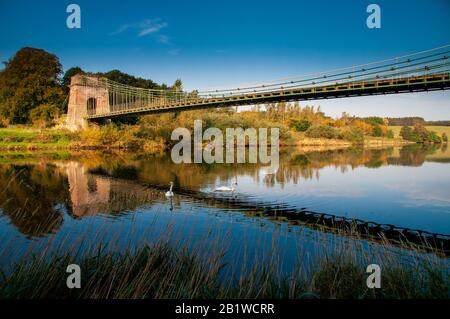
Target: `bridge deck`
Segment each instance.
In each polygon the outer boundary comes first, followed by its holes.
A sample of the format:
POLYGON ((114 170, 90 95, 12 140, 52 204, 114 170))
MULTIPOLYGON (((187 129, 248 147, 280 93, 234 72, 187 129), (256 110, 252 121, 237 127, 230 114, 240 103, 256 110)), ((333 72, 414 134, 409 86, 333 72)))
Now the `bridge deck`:
POLYGON ((158 104, 153 103, 145 106, 145 101, 136 101, 135 104, 129 104, 123 109, 119 106, 115 106, 116 110, 108 112, 88 115, 86 119, 94 121, 104 119, 121 117, 129 115, 141 115, 153 113, 171 112, 175 111, 248 105, 274 102, 324 99, 359 96, 389 94, 441 90, 450 89, 450 73, 442 73, 401 78, 381 79, 376 81, 356 82, 352 82, 333 85, 304 87, 242 94, 228 96, 207 98, 192 98, 180 101, 174 101, 166 100, 158 104))

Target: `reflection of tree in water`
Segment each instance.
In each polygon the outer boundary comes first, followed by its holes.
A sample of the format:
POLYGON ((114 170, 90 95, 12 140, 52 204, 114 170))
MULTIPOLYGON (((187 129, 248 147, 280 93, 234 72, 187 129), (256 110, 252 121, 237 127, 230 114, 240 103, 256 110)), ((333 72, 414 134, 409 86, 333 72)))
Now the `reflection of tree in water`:
POLYGON ((320 170, 326 167, 334 167, 344 173, 358 167, 377 168, 386 165, 421 165, 424 161, 426 156, 437 150, 431 146, 425 147, 418 145, 409 145, 402 148, 398 155, 393 148, 375 149, 354 148, 335 150, 302 152, 298 149, 286 149, 281 151, 278 171, 274 174, 268 175, 264 174, 264 165, 247 163, 237 164, 174 164, 169 155, 153 156, 122 153, 118 155, 114 153, 108 154, 90 154, 97 158, 91 161, 89 156, 85 158, 86 163, 97 163, 97 166, 91 166, 93 170, 102 170, 110 176, 136 180, 153 185, 168 185, 170 181, 174 181, 177 186, 184 189, 198 190, 209 185, 228 183, 235 176, 249 176, 257 183, 261 182, 268 187, 290 183, 298 183, 303 179, 320 179, 320 170))
POLYGON ((241 164, 174 164, 168 155, 154 156, 126 153, 84 153, 76 161, 48 161, 55 165, 47 164, 45 159, 34 165, 20 165, 4 164, 0 166, 0 206, 3 212, 20 231, 30 237, 44 235, 55 231, 62 225, 63 217, 54 207, 58 204, 64 204, 68 212, 75 218, 102 212, 111 215, 120 215, 129 210, 144 205, 150 205, 165 198, 163 192, 142 187, 142 185, 160 185, 163 190, 172 180, 179 188, 195 192, 213 185, 227 183, 236 176, 242 177, 247 176, 268 187, 290 183, 299 183, 303 179, 319 179, 321 169, 332 166, 344 173, 361 166, 375 168, 385 165, 421 165, 425 160, 448 161, 450 154, 443 154, 436 145, 409 145, 402 148, 374 149, 357 148, 322 151, 306 151, 287 149, 281 151, 279 169, 275 174, 265 175, 264 165, 247 163, 241 164))
POLYGON ((17 227, 20 232, 30 237, 43 235, 55 232, 61 225, 63 221, 63 216, 55 208, 56 204, 66 203, 68 196, 68 187, 66 178, 49 165, 40 164, 42 165, 25 165, 21 166, 13 165, 4 165, 0 166, 0 187, 2 190, 0 193, 0 204, 4 214, 8 216, 13 224, 17 227))
POLYGON ((425 162, 427 156, 434 154, 440 149, 440 145, 432 144, 427 145, 419 144, 411 144, 404 147, 400 149, 400 156, 396 158, 389 158, 389 164, 392 165, 420 166, 425 162))

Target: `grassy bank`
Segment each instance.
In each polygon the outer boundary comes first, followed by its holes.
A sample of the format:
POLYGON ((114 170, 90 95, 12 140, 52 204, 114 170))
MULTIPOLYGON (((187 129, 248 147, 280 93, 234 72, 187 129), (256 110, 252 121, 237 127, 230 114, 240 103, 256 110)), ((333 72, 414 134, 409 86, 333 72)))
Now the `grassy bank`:
POLYGON ((69 132, 61 130, 43 130, 26 127, 17 127, 15 128, 0 128, 0 149, 5 150, 14 150, 19 149, 23 150, 46 149, 67 149, 70 145, 71 136, 69 132))
POLYGON ((160 139, 148 139, 140 138, 135 136, 136 129, 131 126, 125 126, 120 128, 109 126, 98 127, 94 126, 79 132, 72 132, 62 129, 39 129, 23 126, 14 128, 0 128, 0 150, 7 151, 43 151, 105 149, 139 149, 149 151, 150 153, 163 151, 166 147, 165 143, 160 139))
POLYGON ((161 152, 169 148, 177 142, 171 139, 172 132, 178 128, 186 128, 193 133, 195 120, 200 120, 203 132, 209 128, 216 128, 225 133, 228 128, 256 129, 265 128, 279 128, 279 144, 283 146, 306 145, 357 145, 382 144, 391 145, 401 143, 401 139, 394 139, 393 132, 388 129, 385 119, 375 117, 363 118, 352 117, 347 114, 335 119, 325 115, 320 109, 310 106, 301 107, 298 103, 290 104, 278 103, 273 105, 267 105, 261 110, 252 110, 237 112, 232 109, 189 111, 143 116, 129 124, 120 123, 99 126, 91 125, 86 129, 76 132, 59 129, 50 129, 36 130, 25 126, 13 128, 0 129, 0 149, 32 149, 55 148, 93 149, 110 148, 140 149, 150 152, 161 152))
MULTIPOLYGON (((162 131, 158 128, 152 129, 152 132, 145 128, 135 125, 124 125, 118 126, 106 125, 104 126, 92 126, 78 132, 72 132, 62 129, 35 129, 30 127, 0 128, 0 150, 7 151, 59 150, 121 149, 140 150, 150 153, 159 153, 167 150, 177 142, 170 139, 170 131, 162 131)), ((348 140, 341 137, 309 137, 305 133, 289 131, 285 128, 281 130, 280 146, 294 146, 349 147, 356 144, 365 146, 402 145, 410 142, 397 138, 375 137, 367 136, 356 141, 348 140)))
POLYGON ((148 246, 134 251, 129 250, 119 254, 108 253, 76 259, 69 254, 55 255, 50 258, 35 257, 26 261, 20 261, 15 267, 13 272, 1 277, 0 298, 236 298, 399 298, 450 298, 450 278, 438 265, 429 263, 401 265, 392 264, 382 268, 381 289, 368 289, 366 284, 367 276, 364 266, 356 262, 348 255, 325 256, 307 277, 303 276, 301 267, 287 275, 280 275, 276 265, 270 263, 258 265, 234 278, 226 277, 224 281, 221 277, 225 264, 220 253, 211 253, 208 258, 202 258, 199 252, 189 252, 183 249, 174 249, 167 245, 148 246), (80 289, 68 289, 66 285, 67 275, 66 266, 75 262, 80 265, 82 277, 80 289))

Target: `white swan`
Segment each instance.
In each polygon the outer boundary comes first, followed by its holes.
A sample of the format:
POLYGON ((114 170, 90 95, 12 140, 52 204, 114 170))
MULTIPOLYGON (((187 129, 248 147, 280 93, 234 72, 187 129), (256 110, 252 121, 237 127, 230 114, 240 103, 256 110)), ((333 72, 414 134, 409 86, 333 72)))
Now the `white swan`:
POLYGON ((174 193, 172 192, 173 186, 173 182, 170 182, 170 187, 169 192, 168 190, 165 194, 165 196, 170 198, 174 196, 174 193))
POLYGON ((234 192, 236 190, 235 186, 237 186, 237 182, 233 182, 235 183, 232 183, 231 187, 225 186, 221 186, 214 189, 215 192, 234 192))

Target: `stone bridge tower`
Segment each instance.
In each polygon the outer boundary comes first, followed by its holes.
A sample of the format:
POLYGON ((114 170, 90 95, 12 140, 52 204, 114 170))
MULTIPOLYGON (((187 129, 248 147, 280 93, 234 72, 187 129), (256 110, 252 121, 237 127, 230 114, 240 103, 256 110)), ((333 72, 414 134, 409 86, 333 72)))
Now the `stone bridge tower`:
POLYGON ((109 112, 110 109, 109 104, 109 94, 107 82, 105 78, 76 74, 71 79, 68 110, 66 125, 69 129, 75 131, 87 127, 88 123, 85 117, 88 115, 100 114, 109 112))

